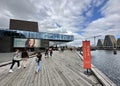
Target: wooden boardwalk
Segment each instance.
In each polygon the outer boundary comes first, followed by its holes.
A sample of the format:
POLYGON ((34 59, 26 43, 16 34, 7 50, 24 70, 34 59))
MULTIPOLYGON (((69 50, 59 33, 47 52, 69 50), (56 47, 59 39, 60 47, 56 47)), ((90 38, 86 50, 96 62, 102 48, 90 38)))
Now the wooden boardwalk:
POLYGON ((53 57, 50 57, 45 59, 43 54, 42 61, 42 67, 40 72, 36 74, 35 75, 35 71, 36 65, 35 58, 33 58, 29 59, 29 62, 26 68, 24 70, 23 66, 21 69, 17 69, 16 65, 13 69, 14 72, 12 73, 8 73, 10 65, 5 66, 1 67, 0 68, 0 86, 102 86, 98 81, 94 75, 85 75, 84 73, 85 69, 83 69, 83 64, 79 56, 73 51, 64 51, 63 53, 58 51, 54 51, 53 53, 53 57))

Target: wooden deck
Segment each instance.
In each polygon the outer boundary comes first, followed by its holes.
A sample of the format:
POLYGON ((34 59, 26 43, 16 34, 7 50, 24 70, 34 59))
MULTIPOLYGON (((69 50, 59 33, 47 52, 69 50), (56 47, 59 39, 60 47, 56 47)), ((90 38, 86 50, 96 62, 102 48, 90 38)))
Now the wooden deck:
POLYGON ((0 68, 0 86, 102 86, 98 81, 94 75, 85 75, 84 73, 85 69, 83 69, 83 64, 81 60, 77 54, 73 51, 65 51, 62 53, 63 52, 54 51, 53 56, 54 57, 47 58, 45 59, 43 54, 42 61, 42 67, 40 72, 36 74, 35 75, 35 71, 36 65, 35 58, 33 58, 29 59, 29 62, 26 68, 24 70, 23 66, 21 69, 17 69, 16 65, 13 69, 14 72, 13 73, 9 73, 9 69, 10 65, 5 66, 1 67, 0 68))

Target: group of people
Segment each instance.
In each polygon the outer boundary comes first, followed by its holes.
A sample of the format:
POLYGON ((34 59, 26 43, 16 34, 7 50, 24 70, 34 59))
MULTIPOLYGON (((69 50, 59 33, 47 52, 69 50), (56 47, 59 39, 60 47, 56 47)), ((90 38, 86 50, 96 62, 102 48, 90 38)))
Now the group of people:
MULTIPOLYGON (((28 61, 29 56, 27 51, 25 48, 21 53, 19 49, 16 49, 15 53, 13 55, 12 64, 10 68, 9 72, 13 72, 13 70, 12 70, 15 63, 17 63, 18 69, 22 68, 21 67, 23 64, 23 66, 25 69, 28 62, 27 59, 28 61), (22 61, 22 65, 21 64, 20 66, 20 61, 22 61)), ((36 73, 40 71, 41 63, 41 61, 42 55, 40 51, 36 52, 35 54, 37 58, 37 66, 35 71, 36 73)))
POLYGON ((45 58, 48 58, 49 56, 52 57, 53 53, 53 52, 52 48, 47 48, 45 51, 45 58))

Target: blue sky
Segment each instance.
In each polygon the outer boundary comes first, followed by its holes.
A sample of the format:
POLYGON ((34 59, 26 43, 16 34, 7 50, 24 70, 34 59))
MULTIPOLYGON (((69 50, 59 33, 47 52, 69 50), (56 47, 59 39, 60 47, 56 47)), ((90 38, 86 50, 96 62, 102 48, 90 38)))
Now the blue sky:
POLYGON ((103 35, 97 38, 104 38, 104 36, 110 34, 110 35, 114 35, 117 37, 119 37, 120 31, 120 0, 0 0, 0 28, 5 28, 6 30, 9 26, 9 21, 12 17, 12 19, 17 19, 31 21, 37 21, 39 25, 39 31, 45 32, 60 33, 70 35, 74 35, 75 39, 73 42, 68 43, 68 45, 75 46, 81 46, 82 41, 86 39, 87 38, 91 38, 89 39, 93 44, 93 41, 92 36, 103 35))

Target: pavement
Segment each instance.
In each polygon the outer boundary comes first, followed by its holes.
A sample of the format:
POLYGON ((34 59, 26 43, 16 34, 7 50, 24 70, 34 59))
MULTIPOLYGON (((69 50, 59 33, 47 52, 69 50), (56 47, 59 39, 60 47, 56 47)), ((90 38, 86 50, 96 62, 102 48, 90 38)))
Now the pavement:
POLYGON ((9 71, 10 65, 8 65, 0 67, 0 84, 2 84, 2 86, 104 86, 101 83, 94 74, 89 75, 85 74, 85 70, 86 71, 83 67, 83 62, 75 51, 71 51, 67 50, 63 52, 55 51, 53 52, 53 56, 48 58, 43 58, 45 57, 43 53, 42 60, 42 65, 41 70, 37 75, 35 74, 36 64, 35 58, 30 58, 29 61, 27 68, 24 69, 23 66, 21 69, 17 69, 17 68, 16 64, 13 69, 14 72, 13 73, 9 73, 9 71))
MULTIPOLYGON (((56 86, 60 84, 62 85, 60 86, 116 86, 116 84, 114 83, 104 74, 93 65, 92 66, 91 70, 89 73, 91 74, 86 74, 86 69, 83 68, 83 59, 82 55, 79 54, 79 52, 66 50, 67 51, 62 52, 56 51, 55 50, 52 58, 46 58, 48 59, 43 58, 43 62, 44 66, 42 66, 42 69, 37 78, 41 79, 43 82, 48 82, 48 84, 46 86, 56 86), (61 83, 55 83, 55 81, 54 79, 56 79, 57 79, 57 81, 61 80, 61 83), (45 74, 46 74, 51 78, 54 80, 49 81, 49 79, 45 74), (44 80, 43 81, 41 76, 43 75, 44 76, 44 80), (56 72, 56 74, 53 74, 52 72, 56 72), (54 78, 53 78, 51 75, 54 75, 54 78), (55 71, 50 72, 52 71, 50 70, 54 70, 55 71), (44 73, 42 73, 46 71, 48 72, 44 73), (72 72, 72 75, 68 75, 71 74, 72 72), (51 64, 51 68, 50 66, 51 64), (59 80, 58 78, 59 76, 59 80), (52 83, 54 84, 51 84, 52 83), (75 84, 76 83, 78 84, 75 84)), ((1 78, 0 79, 0 83, 1 83, 7 78, 8 81, 4 82, 4 85, 2 86, 14 86, 9 84, 11 83, 13 84, 10 78, 9 80, 7 75, 11 76, 11 77, 14 81, 15 77, 15 76, 9 74, 9 72, 8 72, 11 65, 10 65, 13 53, 0 53, 0 77, 3 77, 1 78)), ((20 75, 18 76, 22 78, 20 79, 25 78, 24 72, 25 74, 27 70, 28 71, 30 76, 35 70, 35 67, 36 63, 34 58, 30 58, 29 60, 29 64, 30 64, 26 71, 22 68, 21 67, 20 72, 17 70, 17 66, 15 64, 15 74, 21 72, 24 76, 22 77, 20 75), (32 66, 32 70, 31 68, 32 66)), ((29 83, 26 85, 27 84, 18 83, 21 84, 16 86, 27 86, 29 85, 29 83)), ((34 84, 34 86, 39 86, 37 85, 41 83, 38 83, 38 81, 35 81, 33 82, 38 84, 34 84)), ((16 83, 20 82, 19 81, 19 79, 16 79, 16 83)), ((41 86, 45 86, 46 85, 44 84, 39 85, 41 86)), ((45 57, 44 55, 43 53, 43 57, 45 57)), ((35 77, 35 75, 32 76, 35 77)), ((29 77, 28 75, 27 78, 29 77)), ((22 65, 22 62, 21 63, 22 65)))

